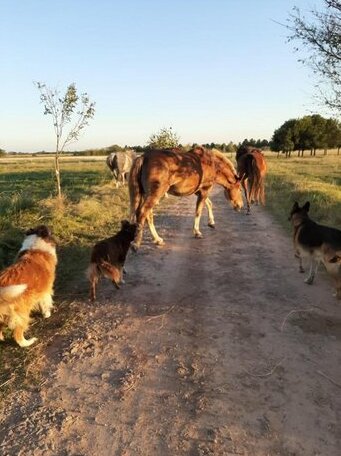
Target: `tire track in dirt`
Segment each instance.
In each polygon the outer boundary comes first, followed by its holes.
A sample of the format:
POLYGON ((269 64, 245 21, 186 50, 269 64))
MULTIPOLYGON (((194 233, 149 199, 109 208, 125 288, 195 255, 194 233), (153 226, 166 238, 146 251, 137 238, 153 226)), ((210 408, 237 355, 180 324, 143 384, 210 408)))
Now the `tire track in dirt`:
POLYGON ((177 455, 332 456, 339 454, 341 401, 338 387, 318 372, 323 373, 340 382, 340 348, 341 329, 340 306, 333 297, 328 278, 319 276, 315 286, 306 286, 294 260, 291 242, 268 214, 258 207, 250 217, 233 212, 226 204, 221 192, 216 191, 213 198, 217 227, 215 231, 203 226, 204 240, 191 238, 194 207, 194 198, 178 199, 167 208, 167 214, 155 219, 167 244, 164 248, 156 248, 147 241, 136 256, 131 254, 127 263, 127 283, 119 292, 103 282, 98 291, 101 300, 95 305, 79 302, 79 324, 68 347, 59 351, 53 346, 54 369, 46 369, 47 382, 22 405, 19 401, 2 425, 0 448, 4 454, 76 456, 93 454, 131 456, 177 455), (314 309, 310 311, 292 314, 281 329, 285 317, 294 309, 314 309), (13 426, 17 437, 13 441, 13 426))

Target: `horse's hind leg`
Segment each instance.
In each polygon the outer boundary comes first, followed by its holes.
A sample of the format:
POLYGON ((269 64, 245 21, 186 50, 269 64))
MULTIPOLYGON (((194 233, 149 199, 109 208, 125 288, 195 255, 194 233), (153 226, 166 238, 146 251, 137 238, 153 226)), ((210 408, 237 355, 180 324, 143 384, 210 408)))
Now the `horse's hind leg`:
POLYGON ((163 245, 164 243, 163 239, 159 236, 157 232, 154 224, 154 220, 153 209, 151 209, 147 217, 147 220, 150 231, 154 239, 154 242, 158 245, 163 245))
POLYGON ((200 227, 200 220, 203 207, 205 203, 206 197, 202 192, 198 192, 197 195, 196 211, 195 216, 193 229, 193 233, 196 239, 197 238, 202 238, 203 236, 199 229, 200 227))
POLYGON ((213 211, 213 205, 210 199, 208 197, 205 202, 208 212, 208 220, 209 218, 208 226, 212 228, 215 228, 215 223, 213 211))
MULTIPOLYGON (((142 204, 138 209, 136 215, 136 221, 138 226, 134 241, 132 244, 132 248, 136 251, 140 246, 142 241, 143 235, 143 230, 146 219, 147 219, 149 225, 149 213, 158 202, 165 192, 165 190, 158 185, 154 188, 154 194, 147 196, 144 200, 142 204)), ((157 233, 152 218, 152 222, 149 226, 152 234, 154 238, 154 242, 158 243, 160 240, 163 242, 162 238, 159 237, 157 233), (151 227, 154 227, 154 232, 152 231, 151 227), (154 236, 156 233, 156 237, 154 236)))
POLYGON ((262 177, 260 185, 260 199, 261 203, 265 206, 265 187, 264 180, 262 177))
POLYGON ((250 214, 250 193, 248 187, 248 179, 247 177, 243 179, 242 180, 242 186, 244 190, 245 197, 247 205, 247 215, 250 214))

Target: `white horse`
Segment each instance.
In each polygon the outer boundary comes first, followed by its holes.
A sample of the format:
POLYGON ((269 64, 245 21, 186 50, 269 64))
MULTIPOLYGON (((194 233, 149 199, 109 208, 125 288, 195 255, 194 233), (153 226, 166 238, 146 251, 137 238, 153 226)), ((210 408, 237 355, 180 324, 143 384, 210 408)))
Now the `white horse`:
POLYGON ((120 184, 124 185, 131 168, 134 160, 137 156, 135 150, 127 150, 125 151, 120 151, 109 154, 106 160, 107 165, 112 172, 113 176, 116 180, 118 185, 120 184))

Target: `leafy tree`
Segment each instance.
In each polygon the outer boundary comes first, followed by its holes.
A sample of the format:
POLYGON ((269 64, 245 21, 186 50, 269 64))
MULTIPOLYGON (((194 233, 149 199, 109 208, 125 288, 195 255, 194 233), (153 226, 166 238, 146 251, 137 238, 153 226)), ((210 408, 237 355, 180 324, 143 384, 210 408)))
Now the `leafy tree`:
POLYGON ((174 131, 173 133, 172 127, 168 128, 163 127, 156 133, 151 135, 148 143, 148 147, 152 149, 164 149, 178 147, 179 145, 179 137, 174 131))
POLYGON ((272 138, 271 145, 272 150, 279 152, 281 151, 287 154, 285 156, 291 155, 291 151, 295 149, 296 140, 297 134, 297 119, 291 119, 283 123, 283 125, 276 130, 275 131, 272 138))
POLYGON ((5 156, 6 155, 6 151, 5 150, 0 148, 0 157, 5 156))
POLYGON ((74 82, 68 86, 63 96, 57 88, 50 88, 45 83, 37 82, 35 83, 40 93, 40 100, 44 107, 44 115, 50 115, 52 118, 54 130, 56 138, 55 155, 55 172, 58 198, 62 195, 61 189, 60 170, 59 158, 65 147, 78 140, 81 132, 88 124, 90 119, 93 118, 95 111, 95 103, 91 102, 86 92, 78 95, 74 82), (69 130, 65 131, 68 126, 69 130))
POLYGON ((340 122, 335 119, 329 118, 331 119, 327 119, 326 124, 326 143, 325 150, 329 148, 334 148, 335 146, 338 150, 338 155, 340 154, 341 142, 341 126, 340 122))
POLYGON ((320 98, 327 107, 340 113, 341 111, 341 0, 324 0, 324 11, 311 10, 309 19, 303 16, 299 8, 295 7, 288 20, 289 24, 287 27, 290 31, 289 41, 295 41, 300 43, 295 49, 297 52, 300 48, 309 49, 309 57, 299 59, 304 64, 312 68, 313 72, 321 78, 321 82, 317 86, 320 98))
POLYGON ((279 152, 281 151, 290 156, 292 150, 297 150, 299 155, 303 156, 305 150, 310 150, 312 155, 316 155, 316 149, 324 149, 326 154, 328 148, 339 147, 341 144, 341 132, 340 123, 334 119, 326 119, 319 115, 312 115, 297 119, 291 119, 285 122, 274 132, 271 143, 272 150, 279 152))

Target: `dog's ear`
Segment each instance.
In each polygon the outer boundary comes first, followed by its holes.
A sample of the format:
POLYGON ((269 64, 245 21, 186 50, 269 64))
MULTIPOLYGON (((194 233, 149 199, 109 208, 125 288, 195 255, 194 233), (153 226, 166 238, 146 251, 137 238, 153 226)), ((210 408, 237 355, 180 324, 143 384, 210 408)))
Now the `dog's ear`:
POLYGON ((35 234, 34 230, 35 229, 31 228, 29 229, 25 232, 25 236, 29 236, 30 235, 35 234))
POLYGON ((302 208, 304 210, 307 212, 309 212, 310 207, 310 203, 311 202, 307 201, 302 208))
POLYGON ((290 214, 288 218, 288 221, 291 221, 293 216, 299 209, 299 205, 297 201, 295 201, 292 208, 290 212, 290 214))
POLYGON ((128 220, 122 220, 121 223, 121 229, 127 229, 130 225, 130 224, 128 220))
POLYGON ((38 226, 30 229, 25 232, 26 236, 32 235, 34 234, 41 238, 47 238, 51 237, 51 232, 47 226, 45 225, 40 225, 38 226))

